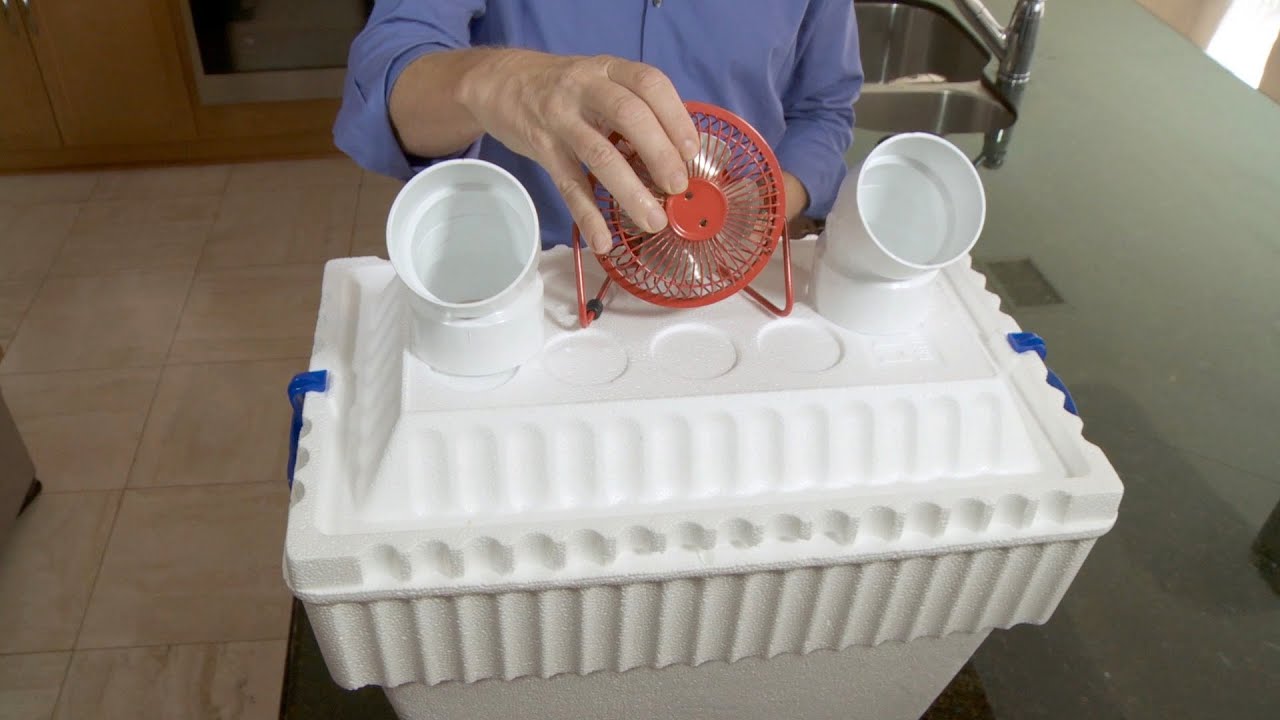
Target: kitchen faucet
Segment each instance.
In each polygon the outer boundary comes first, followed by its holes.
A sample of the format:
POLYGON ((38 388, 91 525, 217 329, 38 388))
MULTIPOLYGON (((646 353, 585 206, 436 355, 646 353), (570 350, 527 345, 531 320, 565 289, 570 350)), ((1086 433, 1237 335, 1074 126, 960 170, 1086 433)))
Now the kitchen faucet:
POLYGON ((1046 0, 1018 0, 1007 26, 1002 27, 981 0, 955 0, 955 4, 971 23, 998 60, 997 85, 1008 101, 1016 106, 1022 91, 1030 77, 1030 68, 1041 20, 1045 11, 1046 0))
MULTIPOLYGON (((954 0, 956 6, 972 25, 977 33, 999 61, 995 85, 998 92, 1016 111, 1030 76, 1030 69, 1041 21, 1045 10, 1046 0, 1017 0, 1009 23, 1002 27, 981 0, 954 0)), ((997 168, 1002 164, 1011 132, 1010 128, 988 132, 979 162, 986 167, 997 168)))

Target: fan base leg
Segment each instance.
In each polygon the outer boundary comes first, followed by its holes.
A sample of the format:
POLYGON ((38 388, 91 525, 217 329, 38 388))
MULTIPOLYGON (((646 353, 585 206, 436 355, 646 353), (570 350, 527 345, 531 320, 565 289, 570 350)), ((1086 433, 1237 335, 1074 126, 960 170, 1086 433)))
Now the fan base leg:
POLYGON ((763 296, 760 292, 749 286, 743 288, 745 292, 772 313, 780 317, 786 317, 790 315, 794 307, 794 298, 793 279, 791 261, 791 245, 789 233, 785 231, 782 237, 785 303, 781 308, 763 296))

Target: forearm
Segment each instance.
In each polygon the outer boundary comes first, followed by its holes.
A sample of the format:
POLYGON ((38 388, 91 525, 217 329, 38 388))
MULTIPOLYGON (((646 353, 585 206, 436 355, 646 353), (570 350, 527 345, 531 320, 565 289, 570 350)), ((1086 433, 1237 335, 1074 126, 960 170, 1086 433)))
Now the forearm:
POLYGON ((440 157, 461 151, 478 139, 485 132, 467 104, 468 85, 473 82, 477 72, 482 72, 506 51, 492 48, 470 48, 426 54, 415 60, 404 69, 393 87, 389 102, 390 119, 400 142, 406 152, 423 157, 440 157))
POLYGON ((776 151, 781 165, 793 176, 795 185, 803 188, 804 207, 788 200, 788 218, 803 214, 819 219, 829 212, 845 172, 845 157, 851 132, 843 119, 833 122, 817 116, 801 120, 792 120, 776 151))
MULTIPOLYGON (((485 11, 485 0, 450 0, 446 2, 378 2, 368 22, 351 43, 341 105, 334 126, 334 139, 338 147, 368 170, 406 180, 422 167, 459 152, 442 155, 409 155, 402 144, 391 116, 390 102, 392 91, 408 66, 425 56, 467 49, 471 44, 470 23, 485 11)), ((421 93, 407 92, 405 96, 413 106, 431 99, 421 93)), ((412 136, 419 130, 405 126, 412 136)), ((464 145, 454 147, 455 151, 469 149, 464 145)))
POLYGON ((854 117, 853 106, 860 93, 863 81, 857 33, 856 15, 847 0, 814 0, 799 42, 799 58, 793 82, 783 100, 786 109, 787 129, 774 149, 782 166, 796 177, 807 191, 808 206, 800 212, 813 219, 821 219, 829 212, 846 171, 844 157, 852 141, 854 117))

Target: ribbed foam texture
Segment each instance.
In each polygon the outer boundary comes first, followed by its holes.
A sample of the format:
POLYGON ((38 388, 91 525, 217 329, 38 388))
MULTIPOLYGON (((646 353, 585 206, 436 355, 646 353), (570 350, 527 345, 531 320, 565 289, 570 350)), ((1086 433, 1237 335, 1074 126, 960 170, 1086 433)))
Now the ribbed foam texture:
POLYGON ((620 505, 661 506, 705 498, 739 498, 770 494, 785 495, 815 490, 971 477, 995 467, 1012 474, 1039 470, 1013 403, 997 383, 976 381, 941 396, 913 398, 869 391, 856 398, 817 389, 769 395, 730 405, 716 399, 671 408, 666 400, 601 403, 590 407, 564 406, 541 408, 535 420, 527 410, 485 410, 418 418, 402 423, 403 441, 396 444, 383 467, 384 474, 410 469, 420 480, 407 487, 391 482, 379 484, 384 493, 369 508, 397 502, 416 517, 440 520, 476 515, 515 515, 538 510, 607 509, 620 505))
MULTIPOLYGON (((744 296, 688 311, 662 310, 616 292, 589 331, 577 328, 571 254, 564 248, 546 252, 539 263, 546 289, 545 351, 513 373, 487 378, 450 378, 432 371, 409 351, 413 319, 389 263, 370 258, 331 261, 326 268, 311 368, 330 372, 328 391, 307 397, 285 552, 285 581, 305 604, 334 678, 342 685, 465 682, 759 658, 1042 622, 1050 615, 1092 544, 1114 524, 1123 487, 1104 455, 1085 440, 1037 355, 1010 350, 1005 335, 1020 330, 965 260, 941 272, 928 322, 911 332, 891 337, 861 337, 827 322, 804 301, 812 239, 795 242, 793 265, 800 294, 791 317, 776 319, 744 296)), ((779 298, 781 271, 777 257, 756 282, 763 293, 779 298)))
POLYGON ((339 684, 350 689, 371 683, 390 688, 410 681, 427 684, 579 674, 770 657, 943 636, 1046 620, 1093 545, 1092 539, 857 564, 709 576, 637 583, 309 606, 308 612, 331 672, 339 684))

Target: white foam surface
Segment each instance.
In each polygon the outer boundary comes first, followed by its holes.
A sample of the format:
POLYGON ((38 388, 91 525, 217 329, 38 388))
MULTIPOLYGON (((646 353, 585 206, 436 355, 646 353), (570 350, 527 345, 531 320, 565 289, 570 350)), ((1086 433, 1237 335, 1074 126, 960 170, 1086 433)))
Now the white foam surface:
MULTIPOLYGON (((791 317, 775 319, 744 295, 695 310, 663 310, 614 291, 591 329, 578 329, 571 253, 563 248, 545 253, 538 264, 545 284, 545 349, 518 370, 495 377, 459 379, 436 374, 407 351, 411 317, 391 265, 375 258, 334 260, 326 268, 311 368, 330 372, 329 391, 308 397, 285 552, 285 580, 306 604, 334 678, 347 687, 658 667, 667 647, 674 662, 704 662, 984 630, 1047 619, 1093 542, 1113 525, 1122 491, 1118 476, 1045 380, 1040 358, 1010 350, 1004 335, 1019 329, 965 260, 942 271, 927 321, 912 332, 886 337, 859 336, 824 320, 804 301, 813 240, 795 241, 793 266, 800 294, 791 317), (838 632, 799 625, 763 639, 742 638, 747 585, 801 571, 777 602, 828 618, 838 632), (653 621, 627 625, 641 601, 655 604, 653 621), (566 615, 546 616, 553 593, 565 593, 566 615), (743 584, 694 591, 717 577, 743 584), (684 631, 671 624, 677 616, 695 623, 684 631), (866 571, 888 573, 877 588, 866 571)), ((781 260, 776 256, 756 285, 771 297, 781 298, 781 260)), ((772 618, 784 607, 776 603, 751 611, 772 618)), ((589 288, 603 276, 592 262, 589 288)))

